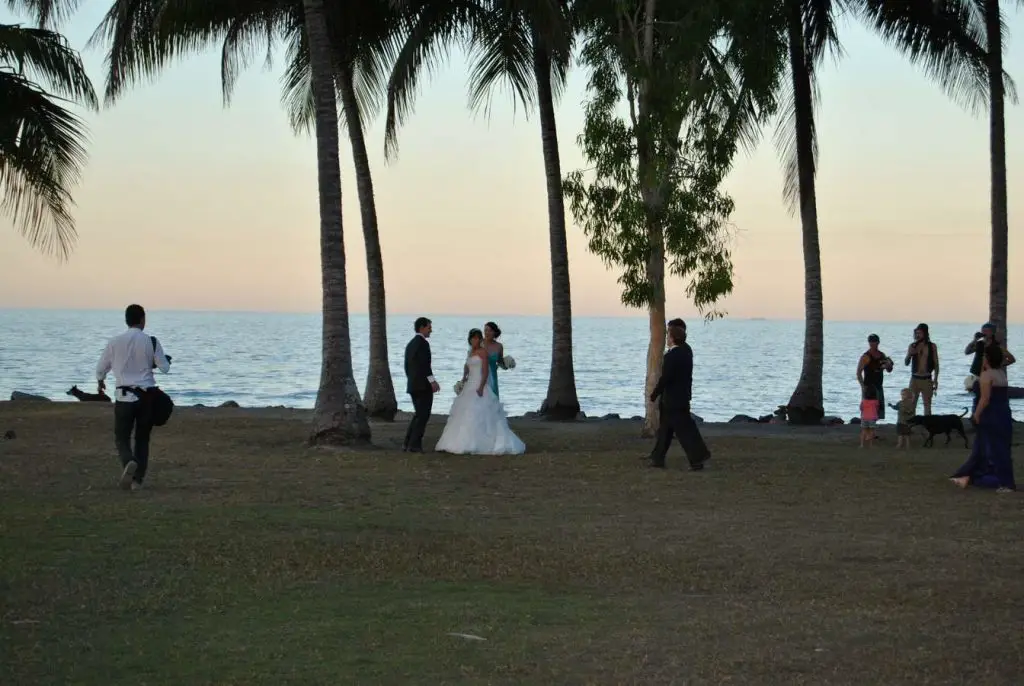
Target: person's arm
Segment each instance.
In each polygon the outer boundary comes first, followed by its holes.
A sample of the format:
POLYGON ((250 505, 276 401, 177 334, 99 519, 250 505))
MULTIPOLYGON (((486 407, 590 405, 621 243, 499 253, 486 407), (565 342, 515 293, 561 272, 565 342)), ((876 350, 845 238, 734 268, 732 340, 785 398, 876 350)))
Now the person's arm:
POLYGON ((485 388, 486 388, 490 372, 486 357, 486 351, 482 353, 474 353, 481 358, 481 380, 477 390, 477 395, 482 396, 485 388))
POLYGON ((856 371, 856 377, 859 385, 863 386, 864 382, 863 375, 863 371, 868 361, 868 355, 864 353, 861 357, 858 363, 856 371))
POLYGON ((973 338, 969 344, 965 347, 964 352, 965 355, 971 355, 975 353, 977 349, 978 338, 973 338))
POLYGON ((990 401, 992 385, 992 379, 990 375, 983 373, 980 383, 980 391, 978 403, 972 418, 973 423, 977 424, 979 421, 983 412, 987 407, 990 401))
POLYGON ((112 369, 112 345, 109 341, 102 354, 96 369, 97 386, 99 394, 103 392, 105 388, 105 379, 112 369))
POLYGON ((425 376, 428 383, 433 388, 437 385, 431 369, 431 352, 429 344, 426 339, 421 336, 417 336, 418 340, 413 355, 414 362, 412 366, 418 376, 425 376))
POLYGON ((169 372, 170 362, 167 358, 161 344, 158 339, 154 339, 155 341, 154 358, 157 368, 165 374, 169 372))
POLYGON ((685 390, 686 400, 690 402, 692 391, 692 382, 693 360, 692 348, 684 344, 680 355, 681 359, 679 365, 679 374, 681 378, 682 385, 685 390))
POLYGON ((431 349, 428 341, 424 337, 423 342, 423 346, 425 354, 425 367, 427 376, 427 380, 434 392, 439 391, 439 386, 436 381, 432 371, 431 362, 431 349))
POLYGON ((940 362, 937 347, 933 342, 931 345, 931 352, 934 357, 933 382, 933 388, 937 391, 938 386, 940 367, 940 362))
POLYGON ((1003 366, 1004 368, 1015 363, 1016 359, 1009 351, 1003 348, 1003 366))
POLYGON ((673 356, 670 351, 665 354, 663 360, 661 373, 655 386, 650 395, 650 401, 654 402, 662 395, 672 373, 671 369, 673 362, 673 356))
POLYGON ((915 344, 911 344, 908 348, 907 354, 905 358, 905 366, 909 366, 913 359, 915 351, 915 344))
POLYGON ((498 343, 498 355, 497 366, 503 369, 507 369, 504 360, 505 355, 504 354, 503 344, 498 343))

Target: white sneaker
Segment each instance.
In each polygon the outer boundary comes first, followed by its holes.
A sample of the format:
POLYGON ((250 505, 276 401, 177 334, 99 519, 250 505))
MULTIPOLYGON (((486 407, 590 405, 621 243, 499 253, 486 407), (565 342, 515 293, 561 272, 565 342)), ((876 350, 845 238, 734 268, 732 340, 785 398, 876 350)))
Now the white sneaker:
POLYGON ((130 486, 131 491, 138 491, 142 490, 143 486, 142 483, 137 482, 132 480, 131 484, 131 488, 130 486))
POLYGON ((133 477, 137 470, 138 466, 136 461, 130 460, 125 466, 119 481, 120 488, 124 490, 129 490, 134 482, 133 481, 133 477))

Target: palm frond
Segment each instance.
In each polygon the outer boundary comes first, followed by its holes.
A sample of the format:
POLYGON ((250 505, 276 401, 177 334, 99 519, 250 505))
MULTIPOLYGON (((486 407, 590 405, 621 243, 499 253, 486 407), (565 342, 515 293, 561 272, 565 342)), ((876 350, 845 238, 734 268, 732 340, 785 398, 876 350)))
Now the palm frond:
POLYGON ((92 109, 98 109, 98 101, 91 82, 81 62, 80 56, 62 35, 49 30, 0 24, 0 65, 25 77, 31 82, 39 84, 49 94, 92 109))
POLYGON ((53 29, 58 27, 65 21, 70 18, 79 7, 81 0, 6 0, 7 7, 18 16, 29 16, 41 29, 53 29))
MULTIPOLYGON (((780 95, 781 109, 773 139, 783 165, 783 197, 791 213, 795 213, 799 205, 799 167, 797 149, 796 100, 792 80, 785 78, 780 95)), ((819 150, 816 132, 816 124, 820 94, 814 62, 805 59, 805 65, 810 75, 812 116, 810 123, 810 135, 813 162, 812 167, 814 174, 818 168, 819 150)))
POLYGON ((130 86, 153 78, 174 60, 197 53, 224 40, 233 29, 239 33, 228 48, 242 53, 230 56, 222 66, 231 77, 245 61, 245 51, 251 49, 253 44, 244 42, 265 36, 265 22, 283 20, 282 3, 278 0, 115 0, 88 43, 107 48, 107 79, 105 97, 108 104, 113 103, 130 86), (256 32, 252 26, 258 23, 264 31, 256 32))
POLYGON ((940 85, 950 98, 970 111, 977 112, 985 108, 988 100, 988 69, 984 17, 979 15, 977 6, 973 2, 924 0, 863 0, 860 6, 862 17, 884 40, 906 56, 914 64, 919 66, 940 85))
POLYGON ((409 28, 404 41, 395 56, 395 61, 387 87, 387 106, 385 124, 385 157, 392 160, 397 151, 397 130, 410 115, 423 71, 431 72, 445 61, 453 44, 463 42, 480 14, 480 8, 471 1, 429 0, 395 0, 408 14, 409 28))
POLYGON ((489 115, 490 96, 499 84, 507 84, 514 94, 513 104, 519 103, 528 109, 534 107, 536 87, 533 71, 533 50, 530 25, 526 17, 512 8, 505 6, 482 16, 470 36, 468 45, 470 62, 469 77, 469 107, 474 111, 482 109, 489 115))
POLYGON ((236 82, 241 72, 248 68, 258 52, 263 52, 265 65, 268 69, 272 64, 272 60, 276 39, 285 29, 284 24, 285 16, 277 6, 255 7, 250 8, 249 12, 238 16, 230 22, 224 34, 221 50, 221 74, 223 102, 225 106, 229 105, 236 82))
POLYGON ((281 77, 282 91, 281 101, 287 113, 290 126, 296 134, 312 134, 314 130, 313 126, 315 119, 315 103, 312 90, 312 74, 310 69, 308 43, 304 26, 291 26, 286 37, 285 70, 281 77))
POLYGON ((86 160, 85 143, 87 136, 85 124, 74 114, 57 103, 43 90, 20 74, 0 70, 0 212, 10 217, 18 229, 32 245, 46 253, 66 260, 76 241, 75 223, 71 211, 74 205, 69 188, 77 183, 86 160))

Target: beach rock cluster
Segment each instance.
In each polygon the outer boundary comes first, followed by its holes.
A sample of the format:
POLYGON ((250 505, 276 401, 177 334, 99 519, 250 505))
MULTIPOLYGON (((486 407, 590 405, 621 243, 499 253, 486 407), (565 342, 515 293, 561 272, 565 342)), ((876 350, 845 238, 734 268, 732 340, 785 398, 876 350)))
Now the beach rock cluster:
POLYGON ((52 402, 50 399, 40 395, 32 394, 19 391, 13 391, 10 397, 10 401, 15 402, 52 402))

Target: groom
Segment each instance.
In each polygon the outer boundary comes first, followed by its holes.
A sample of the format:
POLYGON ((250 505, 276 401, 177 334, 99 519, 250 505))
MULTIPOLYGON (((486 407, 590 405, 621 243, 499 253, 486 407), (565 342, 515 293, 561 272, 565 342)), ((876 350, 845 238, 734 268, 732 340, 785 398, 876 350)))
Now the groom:
POLYGON ((434 393, 440 390, 431 370, 431 352, 428 340, 432 331, 432 324, 428 318, 421 317, 415 320, 414 327, 416 334, 408 344, 405 351, 404 366, 407 379, 407 393, 411 396, 414 409, 414 415, 409 424, 403 445, 403 451, 423 453, 422 441, 425 429, 430 417, 434 393))
POLYGON ((686 343, 686 326, 683 320, 675 319, 668 322, 668 339, 669 347, 664 357, 661 377, 651 395, 651 402, 659 400, 660 420, 656 443, 650 457, 652 467, 664 469, 666 456, 674 434, 678 439, 690 464, 691 471, 703 470, 704 464, 710 457, 710 453, 691 414, 690 408, 692 388, 693 354, 691 347, 686 343))

